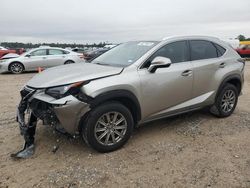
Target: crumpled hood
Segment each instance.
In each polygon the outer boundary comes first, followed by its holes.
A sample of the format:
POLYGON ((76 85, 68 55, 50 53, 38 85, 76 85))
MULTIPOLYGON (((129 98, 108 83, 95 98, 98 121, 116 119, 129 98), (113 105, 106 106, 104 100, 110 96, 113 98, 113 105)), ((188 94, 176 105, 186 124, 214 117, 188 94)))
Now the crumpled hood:
POLYGON ((115 67, 99 65, 95 64, 87 63, 75 63, 77 64, 72 64, 64 65, 48 69, 36 75, 30 80, 28 81, 27 86, 29 86, 35 88, 44 88, 57 86, 69 84, 81 81, 85 81, 113 75, 121 73, 121 71, 124 69, 120 67, 115 67))

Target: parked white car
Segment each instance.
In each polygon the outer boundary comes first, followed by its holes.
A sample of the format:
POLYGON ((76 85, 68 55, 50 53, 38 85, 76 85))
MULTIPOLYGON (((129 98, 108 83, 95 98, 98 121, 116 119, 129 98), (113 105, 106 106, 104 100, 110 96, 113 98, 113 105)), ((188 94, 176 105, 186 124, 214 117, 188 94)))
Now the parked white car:
POLYGON ((39 48, 33 49, 15 58, 7 59, 0 60, 0 73, 7 72, 11 72, 15 74, 19 74, 25 71, 32 71, 36 70, 40 67, 44 69, 60 65, 83 62, 85 61, 82 54, 59 48, 49 47, 41 47, 39 48))

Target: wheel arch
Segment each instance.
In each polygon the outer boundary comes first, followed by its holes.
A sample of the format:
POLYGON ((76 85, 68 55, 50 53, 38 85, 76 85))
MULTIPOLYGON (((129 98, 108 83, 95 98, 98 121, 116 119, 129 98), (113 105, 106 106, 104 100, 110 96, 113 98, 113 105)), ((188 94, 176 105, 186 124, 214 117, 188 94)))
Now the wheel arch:
POLYGON ((9 62, 8 69, 10 72, 10 66, 14 63, 18 63, 22 65, 23 67, 23 71, 25 71, 25 67, 24 64, 19 61, 14 61, 10 63, 9 62))
POLYGON ((232 74, 234 75, 227 76, 221 83, 217 92, 216 97, 217 97, 219 92, 225 85, 225 84, 229 83, 233 85, 237 88, 238 92, 238 94, 240 94, 242 89, 242 85, 241 76, 237 74, 232 74))
POLYGON ((75 63, 75 61, 71 59, 67 59, 64 63, 64 64, 68 64, 66 63, 69 62, 75 63))
MULTIPOLYGON (((132 115, 135 125, 141 120, 141 108, 138 100, 134 94, 130 91, 126 90, 113 90, 101 94, 92 99, 89 103, 90 105, 90 109, 92 109, 102 104, 109 102, 118 102, 122 104, 129 109, 132 115)), ((84 116, 81 120, 80 124, 81 124, 86 121, 87 116, 88 118, 89 113, 88 113, 84 115, 84 116)), ((79 130, 81 130, 81 127, 79 127, 79 130)))

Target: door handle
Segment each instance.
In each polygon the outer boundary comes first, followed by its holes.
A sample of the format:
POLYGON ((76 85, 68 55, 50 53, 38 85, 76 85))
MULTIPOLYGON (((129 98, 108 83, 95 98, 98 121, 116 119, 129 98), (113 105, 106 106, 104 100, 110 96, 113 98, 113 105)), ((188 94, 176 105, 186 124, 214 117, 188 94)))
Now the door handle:
POLYGON ((47 57, 42 57, 43 59, 47 59, 47 57))
POLYGON ((225 64, 224 62, 220 64, 219 67, 220 68, 224 68, 226 66, 226 62, 225 64))
POLYGON ((188 76, 192 74, 192 70, 185 70, 184 73, 183 71, 181 75, 184 76, 188 76))

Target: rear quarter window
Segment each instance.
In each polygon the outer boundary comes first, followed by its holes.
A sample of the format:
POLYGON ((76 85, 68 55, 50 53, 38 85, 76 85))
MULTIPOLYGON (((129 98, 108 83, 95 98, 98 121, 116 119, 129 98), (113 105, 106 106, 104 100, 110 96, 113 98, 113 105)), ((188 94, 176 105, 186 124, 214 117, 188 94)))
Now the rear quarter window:
POLYGON ((222 54, 223 56, 226 51, 226 49, 218 44, 217 43, 213 43, 217 49, 217 54, 219 58, 220 56, 221 58, 222 54))

